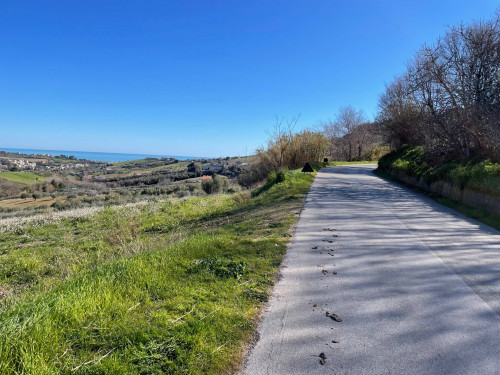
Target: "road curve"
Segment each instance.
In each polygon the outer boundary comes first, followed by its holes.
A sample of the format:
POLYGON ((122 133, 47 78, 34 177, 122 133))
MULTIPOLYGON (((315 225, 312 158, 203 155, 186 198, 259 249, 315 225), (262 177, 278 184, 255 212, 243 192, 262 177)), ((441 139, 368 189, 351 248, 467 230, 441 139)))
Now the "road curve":
POLYGON ((278 281, 258 330, 259 340, 248 356, 243 373, 248 375, 271 374, 427 374, 500 374, 500 232, 467 218, 401 186, 374 176, 372 165, 327 167, 319 172, 308 195, 278 281), (327 312, 337 315, 343 321, 337 322, 327 312), (322 352, 325 358, 323 365, 319 356, 322 352))

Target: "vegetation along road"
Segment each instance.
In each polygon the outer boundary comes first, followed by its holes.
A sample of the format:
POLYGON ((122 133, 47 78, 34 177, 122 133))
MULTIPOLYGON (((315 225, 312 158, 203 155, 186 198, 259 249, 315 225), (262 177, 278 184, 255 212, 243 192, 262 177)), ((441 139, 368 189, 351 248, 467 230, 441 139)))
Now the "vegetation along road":
POLYGON ((464 374, 498 374, 500 367, 500 233, 392 182, 388 182, 373 175, 374 166, 350 165, 323 169, 318 174, 309 193, 292 242, 285 259, 281 279, 277 284, 259 329, 259 340, 246 361, 245 374, 464 374))
POLYGON ((255 190, 179 198, 168 195, 164 201, 141 202, 105 207, 95 206, 0 220, 0 374, 87 374, 139 375, 164 374, 230 374, 238 370, 270 288, 275 279, 294 226, 314 176, 297 170, 271 174, 266 184, 255 190))

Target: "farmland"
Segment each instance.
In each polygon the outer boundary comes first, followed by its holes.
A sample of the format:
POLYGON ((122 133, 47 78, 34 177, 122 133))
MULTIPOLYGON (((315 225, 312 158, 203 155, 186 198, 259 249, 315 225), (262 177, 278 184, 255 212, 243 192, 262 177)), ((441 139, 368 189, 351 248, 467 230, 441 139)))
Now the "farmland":
POLYGON ((42 176, 27 172, 11 172, 5 171, 0 173, 0 179, 4 179, 13 182, 18 183, 25 184, 44 183, 44 177, 42 176))

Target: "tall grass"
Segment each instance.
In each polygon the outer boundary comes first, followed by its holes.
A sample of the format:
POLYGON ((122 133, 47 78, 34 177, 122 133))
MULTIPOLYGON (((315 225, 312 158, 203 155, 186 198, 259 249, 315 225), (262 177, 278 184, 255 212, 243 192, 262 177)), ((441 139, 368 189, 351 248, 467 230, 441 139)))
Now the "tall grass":
POLYGON ((0 374, 221 374, 233 372, 239 366, 245 343, 250 340, 260 308, 265 301, 284 253, 291 226, 295 220, 313 176, 294 171, 287 172, 285 178, 257 196, 241 193, 171 201, 167 203, 117 209, 106 209, 90 217, 65 219, 47 224, 25 226, 22 230, 5 232, 0 241, 0 292, 5 291, 0 309, 0 374))

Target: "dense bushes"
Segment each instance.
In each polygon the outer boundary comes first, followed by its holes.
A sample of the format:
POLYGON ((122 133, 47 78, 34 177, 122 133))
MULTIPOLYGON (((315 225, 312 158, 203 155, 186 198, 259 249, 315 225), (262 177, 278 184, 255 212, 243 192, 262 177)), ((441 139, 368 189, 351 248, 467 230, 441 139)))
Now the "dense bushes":
POLYGON ((283 169, 296 169, 304 166, 306 162, 312 163, 323 159, 328 145, 328 140, 322 133, 306 130, 296 133, 293 132, 292 123, 285 127, 282 126, 282 122, 278 122, 268 141, 267 148, 262 148, 257 150, 256 161, 245 170, 246 171, 238 176, 238 180, 239 184, 245 187, 250 187, 264 180, 273 172, 278 172, 283 169))
POLYGON ((209 179, 202 181, 201 186, 202 190, 206 192, 205 193, 209 194, 213 194, 223 192, 227 190, 229 186, 229 183, 227 179, 218 175, 214 175, 211 179, 209 179))
POLYGON ((442 180, 450 182, 462 188, 467 188, 482 193, 495 196, 500 196, 500 164, 492 162, 488 160, 478 161, 471 160, 457 161, 439 164, 434 164, 430 162, 431 157, 425 152, 423 147, 412 147, 406 145, 382 157, 379 161, 379 170, 388 172, 401 171, 410 176, 423 179, 428 184, 438 180, 442 180))

